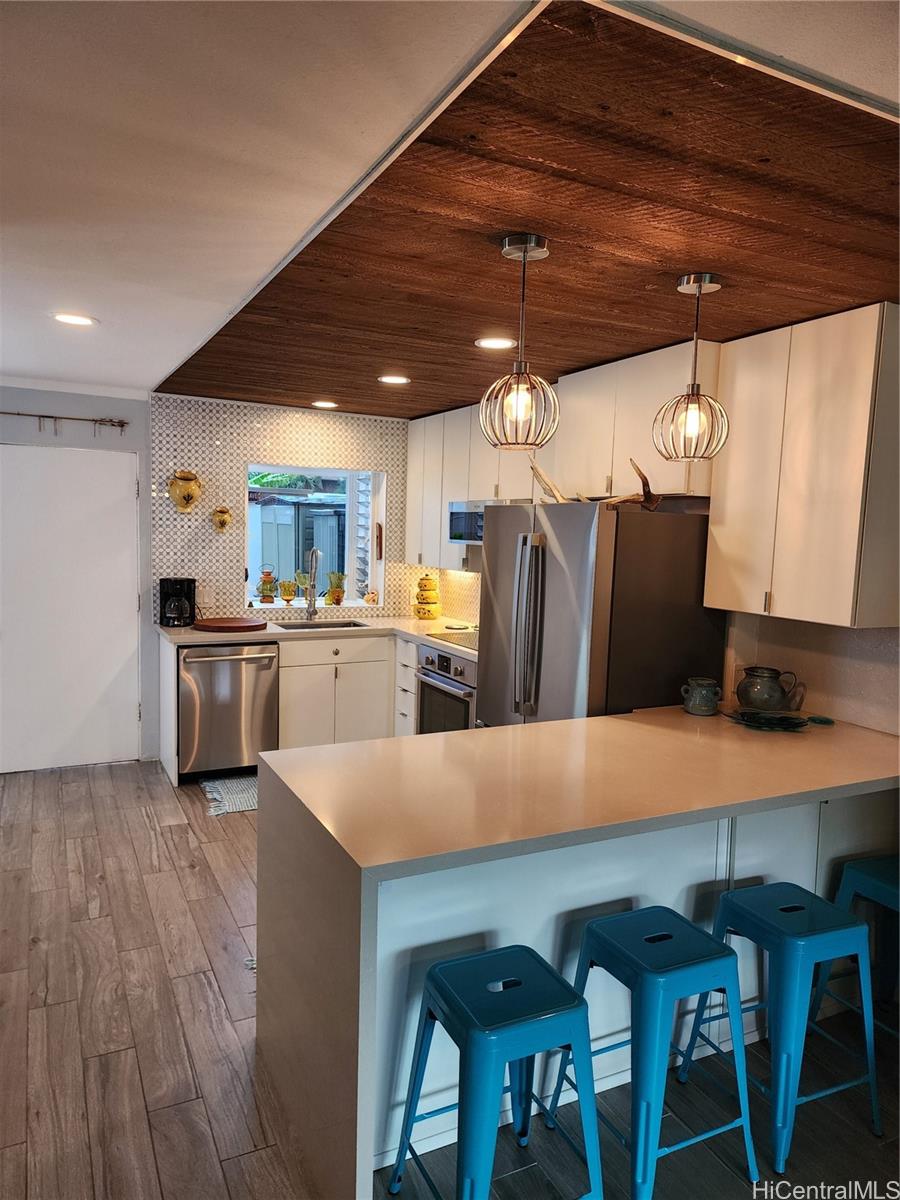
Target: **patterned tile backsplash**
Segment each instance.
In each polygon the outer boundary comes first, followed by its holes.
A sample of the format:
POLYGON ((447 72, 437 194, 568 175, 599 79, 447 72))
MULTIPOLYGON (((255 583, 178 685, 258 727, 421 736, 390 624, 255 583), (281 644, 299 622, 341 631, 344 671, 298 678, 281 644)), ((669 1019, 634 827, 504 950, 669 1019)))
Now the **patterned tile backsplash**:
MULTIPOLYGON (((250 463, 385 471, 386 475, 385 556, 385 590, 383 605, 372 611, 386 616, 408 616, 415 583, 423 568, 404 564, 407 425, 406 421, 159 394, 152 397, 151 414, 152 463, 151 536, 155 607, 157 579, 161 576, 191 576, 208 591, 207 615, 235 615, 246 607, 244 577, 245 557, 246 471, 250 463), (203 490, 196 512, 178 513, 166 495, 166 484, 173 470, 190 469, 199 475, 203 490), (234 520, 224 533, 215 532, 209 516, 220 503, 230 507, 234 520)), ((469 622, 477 622, 480 575, 440 571, 443 612, 469 622)), ((340 618, 342 610, 319 609, 323 617, 340 618)), ((278 609, 279 617, 290 617, 292 610, 278 609)))

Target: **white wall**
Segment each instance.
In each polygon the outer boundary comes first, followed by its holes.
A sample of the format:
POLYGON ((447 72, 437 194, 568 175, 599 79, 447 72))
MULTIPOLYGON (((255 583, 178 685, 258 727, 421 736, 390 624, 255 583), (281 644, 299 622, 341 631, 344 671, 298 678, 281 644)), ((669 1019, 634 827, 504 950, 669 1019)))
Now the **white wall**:
POLYGON ((794 671, 807 686, 805 710, 893 734, 900 733, 898 682, 898 650, 900 646, 900 629, 852 629, 746 614, 731 614, 723 690, 729 700, 735 699, 729 693, 744 674, 735 667, 756 664, 794 671))
MULTIPOLYGON (((0 416, 0 443, 134 451, 137 455, 141 495, 139 505, 139 572, 141 595, 141 698, 142 710, 141 753, 144 758, 157 758, 159 745, 158 706, 158 662, 157 639, 153 626, 152 582, 150 568, 150 407, 147 399, 96 394, 75 390, 46 390, 33 387, 0 385, 0 409, 24 413, 120 418, 130 422, 126 430, 98 429, 96 433, 90 424, 60 422, 55 435, 50 422, 40 432, 37 421, 31 416, 0 416)), ((103 612, 110 605, 133 602, 132 597, 117 597, 114 582, 105 589, 98 588, 95 610, 87 615, 102 622, 103 612)), ((52 565, 21 563, 24 578, 33 569, 40 573, 52 570, 52 565)), ((65 580, 58 582, 61 605, 65 603, 65 580)), ((39 645, 39 631, 29 630, 28 634, 39 645)), ((27 619, 27 604, 23 601, 22 616, 27 619)))

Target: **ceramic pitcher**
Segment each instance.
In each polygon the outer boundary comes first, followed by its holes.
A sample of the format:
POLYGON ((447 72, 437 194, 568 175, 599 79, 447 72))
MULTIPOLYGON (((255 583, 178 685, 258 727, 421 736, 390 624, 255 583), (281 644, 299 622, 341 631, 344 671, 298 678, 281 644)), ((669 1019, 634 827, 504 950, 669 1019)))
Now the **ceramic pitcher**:
POLYGON ((736 691, 739 704, 743 707, 766 711, 783 711, 791 708, 791 699, 798 687, 797 675, 787 670, 783 672, 776 668, 759 666, 744 667, 745 678, 738 684, 736 691), (791 681, 789 686, 782 685, 782 680, 789 677, 791 681))
POLYGON ((694 715, 715 715, 718 710, 718 702, 722 697, 722 692, 715 679, 700 677, 693 677, 680 689, 684 698, 683 705, 686 711, 694 715))

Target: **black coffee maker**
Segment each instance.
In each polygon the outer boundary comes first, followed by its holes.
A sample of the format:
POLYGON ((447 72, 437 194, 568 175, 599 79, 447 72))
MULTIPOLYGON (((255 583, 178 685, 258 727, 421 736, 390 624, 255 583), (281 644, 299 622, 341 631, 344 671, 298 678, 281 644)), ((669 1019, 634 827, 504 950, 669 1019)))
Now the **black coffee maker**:
POLYGON ((196 612, 195 598, 196 594, 196 580, 192 578, 159 578, 159 603, 160 625, 170 627, 188 627, 194 624, 196 612))

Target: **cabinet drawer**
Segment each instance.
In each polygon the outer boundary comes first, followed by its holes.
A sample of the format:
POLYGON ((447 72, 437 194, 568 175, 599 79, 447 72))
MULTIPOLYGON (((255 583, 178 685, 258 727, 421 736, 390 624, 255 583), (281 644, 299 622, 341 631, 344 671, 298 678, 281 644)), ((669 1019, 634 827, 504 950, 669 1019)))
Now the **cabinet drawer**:
POLYGON ((404 663, 397 663, 396 670, 396 682, 397 686, 413 693, 416 691, 416 669, 404 663))
POLYGON ((317 637, 308 634, 302 639, 280 641, 280 666, 285 667, 389 660, 390 653, 390 639, 386 637, 317 637))
POLYGON ((417 643, 397 638, 396 643, 396 661, 398 668, 402 665, 412 668, 414 670, 417 664, 417 643))
POLYGON ((415 718, 410 716, 404 716, 399 713, 395 714, 394 732, 395 736, 415 735, 416 731, 416 725, 415 718))
POLYGON ((396 714, 414 718, 416 713, 416 698, 415 694, 398 687, 395 692, 395 710, 396 714))

